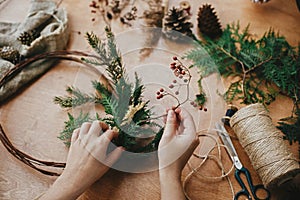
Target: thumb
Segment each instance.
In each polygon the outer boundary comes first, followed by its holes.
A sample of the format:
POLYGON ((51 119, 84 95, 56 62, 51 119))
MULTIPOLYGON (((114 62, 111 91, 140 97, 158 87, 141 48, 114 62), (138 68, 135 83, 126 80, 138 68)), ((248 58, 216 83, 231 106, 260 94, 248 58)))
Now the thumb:
POLYGON ((107 158, 106 159, 106 165, 111 166, 119 159, 121 155, 124 151, 125 150, 124 147, 117 147, 115 150, 108 154, 107 158))
POLYGON ((170 137, 174 135, 175 135, 177 127, 177 120, 175 112, 171 109, 168 111, 167 118, 164 132, 163 137, 170 137))

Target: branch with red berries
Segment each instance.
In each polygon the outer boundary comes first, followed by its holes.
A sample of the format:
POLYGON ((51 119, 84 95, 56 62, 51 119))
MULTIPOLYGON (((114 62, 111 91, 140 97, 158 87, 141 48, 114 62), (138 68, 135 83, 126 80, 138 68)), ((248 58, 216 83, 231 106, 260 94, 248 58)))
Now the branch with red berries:
MULTIPOLYGON (((161 88, 156 92, 156 96, 157 100, 159 100, 166 97, 170 97, 176 100, 177 104, 177 105, 173 106, 173 110, 184 104, 188 102, 194 107, 200 110, 207 111, 207 108, 203 106, 206 102, 206 99, 205 94, 203 91, 201 84, 198 84, 199 88, 199 92, 196 96, 196 100, 191 100, 190 97, 190 85, 192 76, 189 70, 189 68, 184 65, 178 57, 174 56, 173 61, 170 65, 170 69, 172 70, 175 77, 170 85, 168 86, 169 90, 165 88, 161 88), (178 96, 179 95, 182 88, 186 89, 186 95, 184 99, 180 100, 178 96)), ((197 83, 201 83, 201 79, 197 83)))

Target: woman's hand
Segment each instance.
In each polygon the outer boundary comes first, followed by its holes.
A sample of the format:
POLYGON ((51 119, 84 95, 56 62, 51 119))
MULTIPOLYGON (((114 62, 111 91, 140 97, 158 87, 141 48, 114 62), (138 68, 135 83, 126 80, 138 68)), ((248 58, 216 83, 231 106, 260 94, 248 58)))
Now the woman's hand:
POLYGON ((161 191, 161 195, 162 199, 185 199, 185 198, 181 184, 181 173, 184 167, 195 149, 199 143, 196 133, 195 125, 193 120, 190 114, 181 108, 178 108, 174 110, 170 109, 168 112, 165 129, 161 140, 159 144, 158 153, 159 160, 161 191))
POLYGON ((181 108, 177 108, 175 111, 171 109, 168 111, 166 123, 164 132, 161 140, 159 144, 158 152, 160 169, 164 171, 168 171, 168 173, 177 174, 175 175, 180 176, 182 170, 186 164, 188 160, 199 143, 196 133, 195 125, 193 120, 190 114, 181 108))
POLYGON ((72 134, 70 150, 67 158, 66 167, 60 177, 55 182, 46 194, 40 199, 75 199, 83 193, 83 192, 108 171, 109 167, 115 163, 121 155, 124 150, 122 147, 119 147, 107 155, 107 148, 112 139, 118 134, 108 129, 107 125, 98 121, 94 121, 93 123, 84 123, 80 129, 76 129, 72 134))

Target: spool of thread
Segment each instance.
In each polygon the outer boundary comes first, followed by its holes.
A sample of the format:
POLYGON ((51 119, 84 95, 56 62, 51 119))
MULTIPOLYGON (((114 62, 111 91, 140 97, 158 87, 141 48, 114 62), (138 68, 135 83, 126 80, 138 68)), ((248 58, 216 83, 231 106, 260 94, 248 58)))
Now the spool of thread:
POLYGON ((300 174, 299 164, 297 160, 289 149, 287 145, 283 140, 281 132, 275 127, 269 114, 269 113, 262 104, 253 104, 239 110, 231 117, 230 124, 234 132, 235 132, 240 143, 249 157, 254 168, 260 177, 265 187, 271 190, 273 190, 290 181, 295 177, 300 174))
POLYGON ((230 125, 229 123, 230 119, 238 110, 238 108, 237 107, 233 105, 229 105, 229 107, 226 112, 224 117, 221 118, 223 119, 221 119, 224 124, 229 126, 230 125))

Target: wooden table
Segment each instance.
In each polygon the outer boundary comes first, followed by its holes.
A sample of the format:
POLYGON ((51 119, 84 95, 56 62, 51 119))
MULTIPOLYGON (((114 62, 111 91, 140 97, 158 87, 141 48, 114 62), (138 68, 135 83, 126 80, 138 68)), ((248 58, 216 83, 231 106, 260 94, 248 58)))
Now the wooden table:
MULTIPOLYGON (((81 87, 88 87, 91 78, 97 78, 92 72, 81 72, 81 67, 71 62, 61 62, 44 75, 5 104, 1 105, 0 120, 14 145, 31 155, 38 158, 59 161, 65 161, 68 150, 57 137, 63 126, 63 121, 67 119, 66 112, 53 103, 53 97, 57 95, 64 95, 65 86, 78 81, 78 75, 83 76, 80 83, 81 87)), ((300 38, 300 15, 294 0, 275 0, 263 5, 255 5, 249 0, 233 0, 229 1, 207 0, 193 0, 192 5, 192 20, 196 20, 196 14, 199 6, 205 3, 211 3, 215 8, 223 26, 228 23, 239 21, 241 27, 245 27, 250 22, 250 31, 260 36, 271 27, 277 30, 288 39, 291 45, 297 45, 300 38)), ((160 190, 157 171, 145 173, 127 173, 114 170, 110 170, 107 174, 82 195, 79 199, 160 199, 160 190)), ((46 191, 56 178, 43 175, 29 168, 14 158, 0 144, 0 199, 31 199, 46 191)), ((74 0, 63 0, 60 5, 68 11, 71 29, 70 43, 67 49, 88 50, 88 46, 82 33, 93 31, 99 35, 103 34, 104 24, 100 16, 92 13, 89 7, 90 1, 74 0)), ((187 186, 187 191, 192 199, 231 199, 231 193, 227 180, 207 181, 198 177, 193 177, 187 186)), ((0 21, 21 21, 25 16, 30 5, 29 0, 11 0, 0 5, 0 21)), ((270 106, 271 115, 275 123, 280 118, 289 114, 291 105, 291 101, 283 97, 279 97, 277 101, 270 106)), ((234 141, 242 162, 251 172, 254 183, 261 183, 247 156, 237 141, 234 141)), ((211 176, 220 176, 220 171, 214 162, 208 160, 201 170, 204 175, 211 176)), ((129 28, 116 21, 112 26, 115 33, 121 35, 129 28)), ((241 189, 231 173, 230 177, 235 191, 241 189)), ((232 162, 227 156, 223 156, 224 164, 228 169, 232 162)), ((169 62, 167 58, 156 57, 158 62, 169 62)), ((203 119, 202 124, 209 127, 211 121, 203 119)), ((178 5, 179 0, 172 0, 169 5, 178 5)), ((184 169, 183 178, 189 173, 189 168, 184 169)), ((297 146, 293 145, 292 150, 297 156, 297 146)), ((213 112, 208 110, 209 116, 218 116, 213 112)), ((192 158, 192 163, 198 162, 196 158, 192 158)), ((225 113, 224 106, 223 109, 218 112, 225 113)), ((126 49, 126 44, 121 44, 126 49)), ((177 49, 180 53, 183 49, 177 49)))

